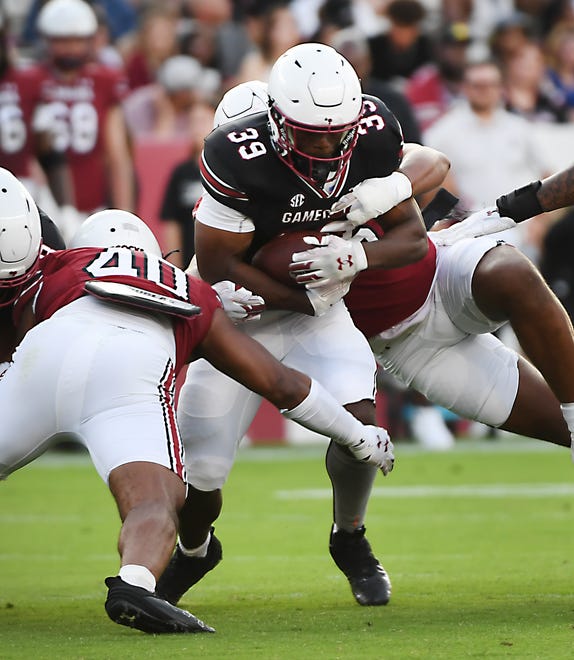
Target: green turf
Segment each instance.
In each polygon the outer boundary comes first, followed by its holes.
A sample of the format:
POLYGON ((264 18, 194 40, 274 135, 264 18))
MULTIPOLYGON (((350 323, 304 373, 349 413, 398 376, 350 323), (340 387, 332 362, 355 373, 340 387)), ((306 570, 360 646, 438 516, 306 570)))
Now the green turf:
POLYGON ((354 603, 347 582, 336 569, 327 552, 331 502, 321 449, 251 449, 243 451, 227 487, 224 513, 216 528, 224 548, 224 562, 183 600, 186 607, 218 629, 215 635, 151 636, 112 624, 105 615, 103 577, 117 573, 116 538, 119 525, 113 501, 86 459, 64 465, 54 454, 20 471, 0 486, 0 659, 83 658, 263 658, 267 659, 318 658, 573 658, 574 652, 574 468, 566 451, 523 442, 461 443, 448 454, 427 454, 399 445, 396 469, 389 478, 379 477, 368 515, 368 536, 393 579, 393 599, 387 608, 362 608, 354 603))

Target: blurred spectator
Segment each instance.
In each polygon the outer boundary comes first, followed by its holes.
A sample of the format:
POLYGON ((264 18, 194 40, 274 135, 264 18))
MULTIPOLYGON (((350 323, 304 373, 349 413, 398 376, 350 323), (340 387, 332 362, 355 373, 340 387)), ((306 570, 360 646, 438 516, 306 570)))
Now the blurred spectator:
MULTIPOLYGON (((133 3, 129 0, 91 0, 90 4, 96 7, 100 7, 104 11, 109 28, 112 42, 116 41, 132 34, 137 28, 137 13, 133 3)), ((25 19, 21 37, 22 46, 33 46, 37 41, 40 36, 38 32, 37 25, 38 14, 48 0, 31 0, 30 4, 30 8, 25 19)))
POLYGON ((403 94, 397 90, 389 83, 374 78, 371 74, 372 62, 367 40, 357 28, 352 27, 334 32, 329 43, 349 61, 355 69, 360 79, 363 92, 377 97, 383 100, 400 122, 406 142, 422 143, 421 132, 411 106, 403 94))
MULTIPOLYGON (((76 208, 81 217, 108 206, 130 210, 134 207, 134 180, 132 160, 120 103, 127 90, 126 80, 118 72, 93 62, 93 39, 97 29, 96 17, 90 6, 81 0, 49 0, 38 15, 38 30, 45 40, 46 61, 41 64, 43 78, 40 89, 41 104, 37 113, 36 124, 45 127, 55 134, 54 147, 66 157, 72 171, 76 208)), ((76 229, 72 217, 61 229, 66 239, 76 229)))
POLYGON ((550 173, 550 166, 542 161, 543 151, 538 144, 529 122, 505 110, 502 106, 502 76, 498 66, 493 60, 469 64, 465 70, 462 90, 466 101, 458 104, 429 128, 424 134, 424 143, 443 152, 452 161, 446 188, 461 198, 462 205, 471 211, 491 204, 506 190, 512 189, 550 173))
MULTIPOLYGON (((316 30, 309 40, 321 43, 330 43, 332 37, 337 31, 355 26, 351 0, 325 0, 318 12, 319 23, 316 30)), ((293 11, 293 2, 290 5, 292 13, 293 11)), ((361 34, 361 30, 357 27, 357 31, 361 34)))
POLYGON ((502 20, 512 15, 515 10, 515 0, 442 0, 443 14, 446 22, 464 22, 468 24, 473 42, 472 49, 472 60, 479 60, 490 56, 489 40, 497 24, 502 20))
POLYGON ((253 47, 244 24, 244 15, 252 3, 234 3, 229 0, 184 0, 182 4, 182 18, 179 24, 181 52, 195 57, 203 66, 218 70, 226 88, 236 74, 243 58, 253 47), (241 16, 241 21, 235 20, 234 7, 241 16))
POLYGON ((94 50, 96 60, 106 66, 113 68, 120 69, 124 69, 124 62, 122 54, 113 43, 108 19, 104 7, 95 4, 93 7, 97 20, 98 27, 94 39, 94 50))
POLYGON ((169 260, 177 266, 184 269, 188 266, 195 252, 194 247, 194 223, 192 211, 203 190, 199 170, 198 161, 203 145, 203 140, 212 128, 214 119, 213 112, 208 110, 206 106, 200 106, 194 110, 194 121, 195 131, 189 158, 177 165, 170 174, 169 180, 162 199, 159 217, 163 225, 163 234, 162 247, 169 260))
POLYGON ((518 12, 515 12, 503 18, 495 24, 489 40, 490 52, 493 58, 497 60, 501 67, 505 66, 506 62, 523 48, 532 41, 533 37, 529 19, 524 15, 518 12))
POLYGON ((130 89, 134 89, 155 82, 158 69, 166 59, 178 53, 177 30, 177 17, 173 12, 160 6, 153 6, 142 15, 141 23, 135 42, 129 52, 125 55, 127 76, 130 89))
POLYGON ((203 101, 203 69, 196 59, 186 55, 177 55, 167 59, 158 70, 156 83, 139 88, 128 95, 123 104, 128 131, 134 140, 145 138, 172 140, 182 140, 191 143, 194 136, 194 131, 192 110, 203 101))
POLYGON ((556 90, 563 95, 569 111, 570 120, 574 120, 574 23, 560 23, 553 28, 546 41, 546 46, 549 63, 549 67, 548 74, 556 90))
POLYGON ((266 81, 272 66, 279 56, 288 49, 301 42, 301 36, 296 22, 286 0, 272 0, 269 2, 261 3, 253 9, 247 20, 246 26, 251 39, 255 46, 254 50, 246 54, 241 63, 236 79, 237 83, 253 80, 266 81))
POLYGON ((467 51, 471 42, 469 29, 467 23, 453 23, 444 27, 437 38, 434 48, 434 61, 417 70, 406 83, 404 89, 405 95, 413 107, 415 115, 423 132, 427 129, 453 105, 462 95, 461 89, 464 71, 467 61, 467 51))
POLYGON ((531 121, 551 123, 563 123, 568 121, 568 109, 563 95, 554 88, 546 73, 546 65, 541 46, 531 41, 523 46, 506 60, 506 64, 503 69, 504 77, 504 88, 506 109, 531 121))
MULTIPOLYGON (((346 27, 356 26, 367 38, 383 31, 386 26, 386 20, 381 16, 383 5, 386 0, 291 0, 290 6, 298 25, 303 41, 318 41, 326 43, 320 38, 326 24, 342 29, 346 27)), ((329 35, 325 35, 327 39, 329 35)))
POLYGON ((425 6, 417 0, 392 0, 385 6, 385 14, 389 21, 389 26, 387 32, 371 37, 369 41, 373 64, 372 69, 372 75, 378 79, 402 84, 420 67, 430 62, 433 58, 432 43, 429 36, 423 32, 423 20, 426 14, 425 6))

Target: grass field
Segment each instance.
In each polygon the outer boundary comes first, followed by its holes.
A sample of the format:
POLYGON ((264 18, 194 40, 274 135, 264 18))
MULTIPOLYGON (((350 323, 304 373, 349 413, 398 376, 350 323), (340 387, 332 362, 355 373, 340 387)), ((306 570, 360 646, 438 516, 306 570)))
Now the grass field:
POLYGON ((102 609, 106 591, 102 578, 117 573, 116 537, 119 525, 113 501, 87 459, 49 455, 0 484, 0 659, 75 658, 79 659, 194 658, 334 659, 339 658, 573 658, 574 650, 574 468, 565 450, 517 440, 479 443, 463 440, 448 454, 427 454, 399 444, 396 468, 390 477, 378 479, 368 515, 368 537, 393 579, 393 598, 386 608, 362 608, 354 603, 347 583, 327 554, 330 519, 330 491, 320 448, 244 449, 227 486, 225 508, 216 530, 224 548, 224 562, 183 600, 185 606, 217 629, 216 635, 151 636, 112 624, 102 609))

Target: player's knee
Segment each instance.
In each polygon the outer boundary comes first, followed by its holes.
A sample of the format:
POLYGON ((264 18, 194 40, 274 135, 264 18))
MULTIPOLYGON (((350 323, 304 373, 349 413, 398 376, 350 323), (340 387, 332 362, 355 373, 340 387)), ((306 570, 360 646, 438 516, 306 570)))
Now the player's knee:
POLYGON ((226 481, 231 470, 232 462, 224 458, 210 456, 206 456, 201 458, 196 458, 189 462, 186 467, 187 473, 187 480, 189 484, 198 490, 203 491, 214 491, 222 488, 226 481))
POLYGON ((486 253, 476 268, 473 278, 472 289, 475 300, 480 309, 490 318, 494 320, 506 320, 518 308, 522 309, 535 308, 540 304, 541 298, 548 295, 548 289, 539 272, 531 261, 514 247, 507 245, 502 245, 486 253))

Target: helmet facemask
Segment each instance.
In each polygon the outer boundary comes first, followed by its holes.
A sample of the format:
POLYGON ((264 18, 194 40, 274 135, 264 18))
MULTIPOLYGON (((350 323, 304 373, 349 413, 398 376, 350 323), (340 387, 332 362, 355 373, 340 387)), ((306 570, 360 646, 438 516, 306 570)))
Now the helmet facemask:
POLYGON ((273 141, 278 155, 285 164, 299 176, 316 188, 321 188, 337 180, 350 158, 358 138, 358 128, 359 118, 355 121, 342 126, 328 126, 327 128, 302 125, 288 119, 277 108, 273 107, 269 111, 273 141), (305 151, 301 144, 307 142, 308 137, 317 136, 323 134, 327 134, 331 137, 334 151, 328 156, 311 155, 305 151))

